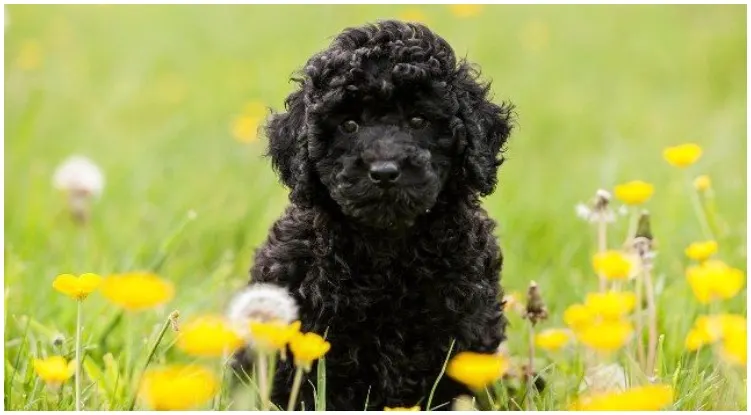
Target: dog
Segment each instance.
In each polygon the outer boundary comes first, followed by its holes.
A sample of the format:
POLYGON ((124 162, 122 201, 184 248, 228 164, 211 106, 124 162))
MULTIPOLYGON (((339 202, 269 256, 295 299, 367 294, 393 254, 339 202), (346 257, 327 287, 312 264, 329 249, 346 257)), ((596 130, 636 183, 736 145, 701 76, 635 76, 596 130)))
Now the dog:
MULTIPOLYGON (((250 284, 269 283, 287 288, 297 302, 303 330, 325 335, 332 346, 325 360, 327 410, 354 410, 425 406, 432 391, 431 409, 449 409, 453 398, 471 391, 445 375, 435 384, 449 356, 462 351, 493 353, 505 338, 506 320, 502 311, 500 277, 502 257, 494 232, 495 223, 481 207, 480 198, 493 193, 506 144, 515 122, 513 105, 491 103, 488 83, 480 82, 478 69, 457 57, 448 42, 422 24, 390 20, 343 30, 326 49, 311 57, 295 80, 296 88, 285 100, 285 111, 271 115, 266 125, 269 158, 282 183, 290 189, 290 204, 271 228, 267 239, 256 251, 250 284)), ((277 366, 272 401, 285 408, 295 369, 289 358, 277 366)), ((316 368, 304 382, 297 408, 313 409, 316 368)))

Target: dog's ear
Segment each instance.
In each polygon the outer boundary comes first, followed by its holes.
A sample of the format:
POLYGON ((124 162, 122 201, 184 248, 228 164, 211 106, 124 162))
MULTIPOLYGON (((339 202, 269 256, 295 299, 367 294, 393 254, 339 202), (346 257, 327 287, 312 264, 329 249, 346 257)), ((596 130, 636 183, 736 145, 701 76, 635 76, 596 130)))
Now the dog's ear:
POLYGON ((490 88, 490 84, 484 84, 478 81, 479 73, 466 62, 462 62, 459 67, 454 78, 454 87, 459 105, 459 115, 463 123, 463 133, 459 143, 464 147, 465 155, 462 168, 463 176, 469 186, 481 196, 485 196, 493 192, 497 181, 497 170, 504 160, 502 151, 511 131, 513 122, 512 117, 513 106, 509 104, 498 105, 490 101, 488 95, 490 88))
POLYGON ((285 102, 285 111, 271 115, 266 125, 265 130, 268 141, 267 155, 271 158, 272 166, 279 176, 283 184, 291 189, 295 189, 297 172, 294 166, 300 144, 304 142, 305 126, 305 108, 302 89, 289 94, 285 102))

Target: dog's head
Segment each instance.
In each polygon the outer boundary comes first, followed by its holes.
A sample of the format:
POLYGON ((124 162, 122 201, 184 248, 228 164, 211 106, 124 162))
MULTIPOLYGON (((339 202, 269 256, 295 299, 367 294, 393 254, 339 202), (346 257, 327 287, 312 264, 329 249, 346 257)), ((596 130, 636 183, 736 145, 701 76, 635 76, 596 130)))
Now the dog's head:
POLYGON ((345 215, 364 225, 380 229, 400 228, 411 225, 417 217, 429 210, 440 197, 453 198, 479 197, 491 193, 495 187, 497 170, 503 160, 501 150, 511 130, 511 105, 494 105, 487 96, 490 85, 479 83, 477 72, 466 61, 457 62, 453 50, 446 41, 420 24, 386 21, 373 25, 347 29, 337 36, 329 48, 313 56, 307 63, 297 82, 300 87, 286 99, 286 112, 273 115, 267 125, 269 155, 284 184, 292 189, 291 199, 295 203, 309 206, 334 201, 345 215))

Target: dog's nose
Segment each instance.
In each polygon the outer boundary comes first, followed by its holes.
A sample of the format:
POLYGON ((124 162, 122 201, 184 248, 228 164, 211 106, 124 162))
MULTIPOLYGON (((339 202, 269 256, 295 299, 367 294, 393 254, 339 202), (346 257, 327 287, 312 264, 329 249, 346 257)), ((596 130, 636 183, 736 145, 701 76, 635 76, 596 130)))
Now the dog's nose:
POLYGON ((396 163, 391 161, 379 161, 370 164, 369 175, 370 179, 375 183, 380 184, 389 184, 394 182, 400 177, 400 170, 396 163))

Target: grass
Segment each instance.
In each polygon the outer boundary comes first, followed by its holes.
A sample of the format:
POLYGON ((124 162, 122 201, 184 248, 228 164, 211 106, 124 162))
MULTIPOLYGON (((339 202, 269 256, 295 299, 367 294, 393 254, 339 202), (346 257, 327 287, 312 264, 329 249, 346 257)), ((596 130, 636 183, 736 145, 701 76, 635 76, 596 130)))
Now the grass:
MULTIPOLYGON (((343 27, 397 15, 415 7, 401 6, 10 6, 10 23, 5 35, 5 408, 16 410, 73 409, 72 381, 57 395, 46 390, 30 367, 32 357, 74 353, 76 305, 50 288, 57 274, 154 269, 177 285, 177 297, 164 309, 128 316, 100 341, 118 312, 96 294, 87 300, 83 337, 85 353, 104 371, 103 356, 109 352, 115 357, 108 370, 113 390, 104 392, 85 378, 83 392, 86 409, 124 409, 134 386, 121 383, 134 373, 169 312, 178 308, 183 316, 223 309, 231 293, 245 284, 253 251, 286 203, 286 194, 261 156, 265 140, 242 144, 232 139, 228 125, 248 101, 259 101, 278 109, 291 87, 287 77, 343 27), (87 154, 103 167, 107 182, 89 226, 83 231, 69 222, 63 197, 49 185, 54 167, 71 153, 87 154), (60 332, 65 339, 61 347, 52 346, 52 338, 60 332), (197 212, 196 220, 185 222, 189 211, 197 212)), ((689 200, 685 176, 661 160, 663 147, 691 140, 704 148, 704 157, 688 172, 712 176, 720 220, 720 258, 746 272, 746 6, 486 6, 477 17, 458 18, 445 6, 418 6, 431 27, 451 42, 457 52, 480 64, 498 99, 516 103, 520 125, 512 137, 497 191, 483 202, 498 226, 505 259, 503 281, 506 291, 525 289, 530 279, 538 281, 552 317, 542 327, 562 326, 562 311, 597 286, 589 261, 595 246, 595 230, 574 216, 574 204, 589 199, 596 190, 637 178, 653 183, 657 192, 648 204, 659 251, 656 268, 659 331, 663 336, 660 373, 676 383, 676 409, 746 409, 746 399, 723 398, 728 384, 745 385, 719 371, 703 353, 701 363, 683 350, 684 337, 698 314, 706 312, 694 299, 683 275, 688 262, 682 249, 703 236, 689 200)), ((566 358, 549 365, 550 386, 536 404, 542 409, 560 409, 576 391, 577 358, 566 358)), ((523 321, 512 320, 509 348, 522 356, 527 347, 523 321)), ((169 332, 154 358, 155 364, 182 359, 170 346, 175 336, 169 332)), ((746 291, 719 305, 718 310, 746 314, 746 291)), ((621 244, 627 224, 623 219, 610 232, 609 246, 621 244)))

